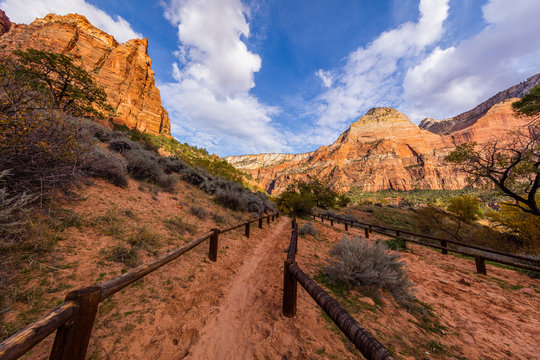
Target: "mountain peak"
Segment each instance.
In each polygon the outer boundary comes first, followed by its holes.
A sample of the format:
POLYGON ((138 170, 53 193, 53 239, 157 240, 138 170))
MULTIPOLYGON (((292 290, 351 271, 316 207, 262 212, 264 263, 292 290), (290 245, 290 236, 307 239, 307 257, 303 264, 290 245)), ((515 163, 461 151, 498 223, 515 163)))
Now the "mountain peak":
POLYGON ((384 127, 399 123, 408 123, 412 125, 410 121, 407 116, 392 108, 386 107, 375 107, 370 109, 367 113, 351 125, 351 129, 361 128, 378 127, 384 127))

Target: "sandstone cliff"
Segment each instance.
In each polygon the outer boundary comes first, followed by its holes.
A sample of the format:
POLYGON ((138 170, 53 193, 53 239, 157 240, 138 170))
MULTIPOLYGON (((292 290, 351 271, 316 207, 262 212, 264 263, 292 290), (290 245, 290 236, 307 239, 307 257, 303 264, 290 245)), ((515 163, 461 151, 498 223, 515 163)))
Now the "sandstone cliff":
POLYGON ((492 107, 504 101, 522 97, 530 91, 535 86, 540 83, 540 73, 529 78, 523 82, 498 93, 484 102, 480 104, 473 109, 452 118, 441 120, 435 120, 431 118, 424 119, 418 126, 437 134, 448 134, 462 130, 475 124, 480 119, 489 112, 492 107))
POLYGON ((387 108, 374 108, 356 122, 331 145, 322 147, 313 152, 299 155, 273 154, 251 155, 225 158, 234 166, 250 174, 264 185, 269 193, 279 194, 294 180, 307 180, 313 177, 329 180, 338 191, 346 191, 352 187, 358 187, 368 191, 374 191, 382 189, 409 190, 416 188, 439 189, 456 189, 466 185, 465 177, 457 172, 455 168, 444 163, 443 159, 454 147, 452 137, 434 134, 419 128, 404 115, 393 109, 387 108))
POLYGON ((8 17, 6 16, 5 12, 0 9, 0 35, 1 35, 8 31, 11 27, 11 23, 8 17))
MULTIPOLYGON (((154 73, 151 69, 151 60, 148 54, 148 39, 133 39, 121 45, 111 36, 93 26, 84 16, 73 14, 62 16, 50 14, 42 19, 37 19, 29 25, 11 24, 7 31, 0 36, 0 47, 5 51, 20 49, 33 48, 69 54, 92 75, 99 85, 103 86, 110 103, 117 112, 116 121, 133 128, 155 134, 170 134, 170 122, 167 112, 161 105, 160 93, 155 84, 154 73)), ((5 27, 1 12, 0 17, 0 35, 5 27)))

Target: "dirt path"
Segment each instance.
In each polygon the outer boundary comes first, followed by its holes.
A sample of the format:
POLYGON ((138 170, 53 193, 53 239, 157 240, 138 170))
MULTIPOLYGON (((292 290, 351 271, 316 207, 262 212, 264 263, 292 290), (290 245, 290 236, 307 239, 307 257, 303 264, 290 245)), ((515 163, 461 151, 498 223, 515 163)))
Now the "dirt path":
POLYGON ((278 224, 271 233, 261 239, 252 254, 247 257, 238 269, 218 307, 217 315, 207 322, 200 332, 200 339, 189 352, 187 359, 245 359, 256 358, 264 354, 257 354, 257 343, 267 337, 271 330, 271 322, 277 316, 276 311, 276 288, 280 288, 281 278, 280 268, 284 257, 283 244, 290 232, 288 219, 282 217, 278 224))

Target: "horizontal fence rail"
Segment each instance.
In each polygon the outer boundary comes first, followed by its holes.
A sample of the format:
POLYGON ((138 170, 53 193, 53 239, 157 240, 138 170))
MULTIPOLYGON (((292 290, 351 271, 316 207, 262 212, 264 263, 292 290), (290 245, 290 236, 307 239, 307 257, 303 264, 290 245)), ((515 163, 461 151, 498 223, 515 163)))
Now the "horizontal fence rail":
POLYGON ((292 317, 296 316, 297 283, 299 283, 325 312, 363 355, 369 360, 388 360, 395 359, 391 353, 366 330, 359 325, 357 321, 314 281, 302 271, 295 261, 295 257, 297 249, 298 235, 298 225, 294 216, 292 223, 292 233, 287 258, 284 265, 284 281, 282 313, 287 317, 292 317))
POLYGON ((49 335, 56 331, 56 335, 49 359, 54 360, 84 360, 87 348, 99 303, 114 294, 131 284, 165 265, 210 239, 210 244, 208 256, 211 261, 216 261, 219 235, 245 226, 245 237, 250 238, 250 224, 257 222, 260 229, 265 218, 268 224, 279 217, 279 211, 258 217, 224 229, 214 229, 184 245, 165 254, 150 263, 144 264, 110 280, 101 283, 95 286, 74 290, 68 293, 64 302, 36 321, 30 324, 0 344, 0 360, 10 360, 19 358, 35 346, 49 335))
POLYGON ((396 237, 405 242, 409 242, 441 250, 444 255, 450 252, 468 256, 474 257, 477 270, 477 272, 486 275, 485 260, 526 270, 540 272, 540 259, 535 259, 525 256, 507 253, 496 250, 474 245, 472 245, 456 241, 438 238, 432 236, 414 233, 407 231, 366 223, 334 217, 327 215, 316 214, 318 215, 312 215, 314 219, 320 218, 322 222, 329 220, 332 226, 334 222, 345 225, 345 231, 347 231, 348 227, 362 229, 365 231, 365 237, 369 239, 369 234, 373 232, 388 236, 396 237), (410 238, 412 237, 440 242, 440 246, 410 238), (494 255, 503 256, 517 261, 508 260, 494 257, 488 255, 494 255), (467 249, 464 250, 448 247, 448 243, 467 249), (470 249, 482 252, 482 254, 468 251, 470 249))

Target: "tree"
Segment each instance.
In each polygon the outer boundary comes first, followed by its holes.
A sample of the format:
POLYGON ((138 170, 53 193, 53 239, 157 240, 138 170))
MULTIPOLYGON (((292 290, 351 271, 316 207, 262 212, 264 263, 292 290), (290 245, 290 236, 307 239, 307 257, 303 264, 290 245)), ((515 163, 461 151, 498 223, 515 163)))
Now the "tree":
POLYGON ((515 113, 519 116, 534 116, 540 114, 540 83, 530 90, 530 92, 517 101, 512 104, 515 113))
POLYGON ((469 178, 472 183, 487 185, 495 185, 506 195, 516 201, 514 205, 527 213, 540 216, 537 194, 540 187, 540 120, 534 120, 527 127, 508 133, 503 139, 495 139, 479 146, 476 142, 465 143, 458 146, 447 156, 445 160, 459 165, 463 171, 469 174, 469 178))
POLYGON ((281 194, 280 195, 277 200, 278 207, 285 212, 291 212, 300 215, 309 213, 314 206, 325 208, 330 208, 335 206, 338 195, 335 191, 331 189, 330 184, 315 178, 307 182, 303 181, 299 181, 289 185, 286 191, 281 194))
POLYGON ((54 107, 66 113, 77 116, 90 115, 102 117, 102 111, 112 111, 112 107, 107 104, 107 98, 103 89, 96 84, 89 73, 81 67, 74 64, 72 58, 64 54, 59 54, 51 52, 33 49, 27 49, 26 51, 16 50, 14 52, 23 68, 24 73, 30 80, 30 86, 47 94, 54 107))

